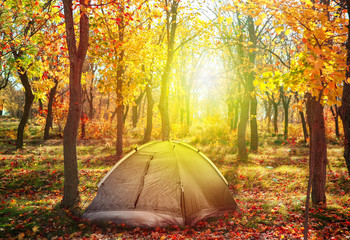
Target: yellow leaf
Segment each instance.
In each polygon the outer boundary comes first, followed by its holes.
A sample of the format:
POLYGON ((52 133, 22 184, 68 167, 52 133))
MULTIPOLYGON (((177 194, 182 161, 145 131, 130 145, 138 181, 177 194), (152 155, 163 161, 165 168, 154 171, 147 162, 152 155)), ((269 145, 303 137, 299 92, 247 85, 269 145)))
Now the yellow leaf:
POLYGON ((289 30, 288 28, 285 32, 285 34, 286 36, 290 34, 291 32, 290 28, 289 30))
POLYGON ((220 24, 224 21, 224 17, 220 16, 219 18, 218 16, 218 23, 220 24))
POLYGON ((226 18, 226 21, 228 25, 232 24, 233 21, 232 17, 228 17, 230 18, 226 18))
POLYGON ((284 29, 284 27, 282 26, 280 26, 275 29, 275 30, 278 36, 284 29))
POLYGON ((260 14, 255 22, 256 27, 257 26, 261 25, 262 22, 265 17, 266 17, 266 13, 261 13, 263 14, 260 14))
POLYGON ((38 231, 39 228, 36 226, 35 225, 32 229, 34 233, 38 231))

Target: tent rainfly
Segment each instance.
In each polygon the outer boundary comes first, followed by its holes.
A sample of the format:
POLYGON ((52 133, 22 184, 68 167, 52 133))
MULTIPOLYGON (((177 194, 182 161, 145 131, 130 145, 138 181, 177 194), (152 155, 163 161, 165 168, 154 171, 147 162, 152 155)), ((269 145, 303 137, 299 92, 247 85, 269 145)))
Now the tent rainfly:
POLYGON ((237 209, 237 205, 229 190, 227 181, 212 162, 198 150, 187 144, 169 141, 150 142, 135 149, 118 162, 114 166, 100 182, 97 195, 83 214, 83 218, 98 222, 105 221, 111 221, 118 224, 123 223, 130 226, 154 227, 172 225, 193 225, 200 220, 210 217, 220 215, 224 211, 237 209))

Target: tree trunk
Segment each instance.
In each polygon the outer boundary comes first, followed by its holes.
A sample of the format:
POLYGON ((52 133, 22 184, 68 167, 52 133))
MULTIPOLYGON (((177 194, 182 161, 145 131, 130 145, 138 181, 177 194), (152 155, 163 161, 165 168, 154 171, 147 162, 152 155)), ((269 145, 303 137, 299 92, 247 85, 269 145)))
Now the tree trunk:
MULTIPOLYGON (((342 104, 339 110, 343 125, 344 133, 344 156, 349 175, 350 177, 350 84, 345 82, 344 81, 343 89, 342 104)), ((347 69, 347 74, 350 75, 350 72, 349 74, 347 69)), ((348 53, 348 58, 350 54, 350 53, 348 53)), ((348 66, 350 65, 348 62, 348 66)), ((348 51, 350 51, 349 48, 348 51)), ((350 37, 350 32, 349 35, 350 37)))
POLYGON ((29 117, 32 104, 34 100, 34 96, 32 92, 27 73, 24 69, 21 68, 18 72, 21 82, 24 87, 25 91, 25 102, 23 114, 20 121, 17 131, 16 149, 20 149, 23 147, 24 129, 29 117))
MULTIPOLYGON (((34 95, 33 95, 27 72, 22 66, 20 66, 17 72, 19 76, 21 82, 25 90, 25 103, 23 113, 20 122, 18 126, 17 132, 16 149, 20 149, 23 147, 24 129, 30 115, 32 104, 34 100, 34 95)), ((16 60, 21 58, 23 54, 24 53, 20 51, 18 52, 14 49, 12 49, 12 52, 15 59, 16 60)))
POLYGON ((164 141, 169 139, 171 130, 168 109, 168 98, 169 86, 168 88, 170 74, 174 55, 174 48, 176 32, 177 24, 177 18, 179 1, 173 1, 170 7, 170 10, 166 10, 167 43, 168 47, 167 52, 167 58, 166 63, 162 77, 161 84, 161 92, 159 104, 159 108, 161 117, 162 129, 161 131, 162 135, 162 140, 164 141))
POLYGON ((139 96, 135 101, 135 105, 132 106, 132 122, 133 128, 136 128, 139 117, 139 113, 140 105, 142 101, 144 95, 144 91, 142 91, 139 96))
POLYGON ((258 135, 257 116, 257 101, 256 96, 252 96, 251 98, 250 107, 250 122, 251 134, 250 151, 253 152, 257 152, 258 148, 258 135))
POLYGON ((251 69, 247 75, 247 86, 249 91, 250 105, 250 120, 251 134, 250 151, 255 152, 258 150, 258 137, 257 114, 257 101, 254 89, 255 88, 253 83, 255 79, 255 74, 254 70, 253 70, 256 64, 256 53, 257 53, 255 48, 257 44, 257 34, 253 18, 250 16, 248 16, 247 23, 248 24, 249 40, 253 43, 252 48, 249 48, 248 55, 250 66, 251 69))
POLYGON ((326 177, 327 155, 327 147, 325 133, 325 128, 323 107, 321 103, 315 99, 317 98, 309 96, 307 98, 307 117, 310 133, 310 149, 309 168, 311 180, 312 191, 311 196, 313 205, 321 205, 326 204, 326 197, 325 193, 326 183, 326 177))
POLYGON ((44 111, 42 100, 40 99, 38 99, 39 107, 39 115, 42 116, 43 116, 43 109, 44 111))
MULTIPOLYGON (((120 66, 117 72, 117 131, 116 152, 116 156, 119 160, 120 159, 123 153, 123 139, 124 111, 123 96, 122 92, 123 78, 123 73, 124 69, 120 66)), ((121 58, 120 64, 122 64, 123 59, 124 55, 124 51, 123 49, 120 55, 120 60, 121 58)))
MULTIPOLYGON (((339 109, 339 113, 343 124, 344 134, 344 156, 349 175, 350 177, 350 85, 349 81, 350 77, 350 28, 348 25, 348 33, 346 45, 347 56, 346 57, 346 73, 345 77, 346 81, 343 82, 342 104, 339 109)), ((347 13, 348 15, 348 20, 350 17, 350 0, 346 0, 346 9, 348 9, 347 13)))
POLYGON ((133 128, 136 128, 138 119, 138 105, 133 105, 132 108, 132 124, 133 128))
POLYGON ((52 128, 52 120, 53 122, 52 112, 53 104, 57 89, 58 83, 57 79, 56 81, 55 79, 55 84, 53 88, 51 88, 49 95, 48 107, 48 111, 47 113, 45 126, 44 133, 44 140, 48 140, 50 137, 50 128, 52 128))
POLYGON ((239 103, 237 100, 234 105, 234 118, 233 129, 236 130, 237 128, 239 117, 239 103))
POLYGON ((266 132, 270 133, 270 129, 271 115, 271 106, 272 106, 270 101, 268 100, 263 100, 263 104, 266 116, 265 114, 265 121, 267 118, 267 127, 266 132))
POLYGON ((90 1, 80 0, 80 19, 79 40, 79 44, 77 48, 74 26, 73 13, 73 7, 72 0, 63 0, 64 5, 64 9, 66 32, 66 39, 69 55, 70 66, 69 85, 70 100, 67 121, 64 130, 64 138, 63 142, 64 154, 64 188, 61 206, 65 208, 76 208, 79 202, 79 194, 78 187, 79 181, 78 174, 77 153, 76 149, 78 128, 81 114, 82 100, 81 94, 82 94, 81 78, 82 70, 88 47, 89 39, 89 20, 86 11, 90 1))
POLYGON ((248 156, 247 154, 246 143, 246 128, 249 116, 249 98, 248 94, 245 94, 245 96, 242 100, 241 105, 240 118, 238 126, 237 140, 238 146, 238 158, 242 160, 246 160, 248 156))
POLYGON ((82 104, 81 119, 80 118, 81 126, 81 138, 84 139, 85 139, 86 135, 86 114, 84 112, 84 101, 82 104))
POLYGON ((117 108, 116 107, 112 114, 110 120, 111 125, 112 124, 117 112, 117 108))
POLYGON ((305 118, 304 113, 303 111, 299 111, 299 113, 301 120, 303 131, 304 139, 304 141, 306 144, 309 137, 309 134, 308 134, 306 122, 305 118))
POLYGON ((278 133, 278 105, 274 103, 273 102, 274 116, 273 120, 274 128, 274 132, 277 137, 278 133))
POLYGON ((287 140, 288 138, 288 133, 289 115, 289 108, 291 97, 292 96, 286 96, 285 92, 284 91, 282 87, 280 90, 283 108, 284 110, 284 140, 287 140))
MULTIPOLYGON (((124 103, 123 90, 124 74, 125 66, 124 59, 125 51, 126 50, 122 49, 118 51, 118 56, 117 81, 117 86, 116 90, 117 100, 117 130, 116 151, 116 155, 117 159, 121 159, 123 152, 123 140, 124 118, 124 103)), ((119 17, 121 20, 119 24, 117 25, 118 27, 118 40, 122 43, 124 40, 125 23, 124 12, 124 6, 119 7, 119 17)))
POLYGON ((336 137, 338 138, 340 137, 339 126, 339 115, 338 106, 336 105, 334 105, 334 109, 332 106, 330 107, 332 114, 334 118, 335 125, 335 129, 336 137))
POLYGON ((94 111, 95 113, 93 105, 94 100, 93 85, 94 79, 93 81, 94 76, 94 74, 91 78, 89 90, 89 92, 86 92, 87 99, 89 104, 89 119, 92 120, 94 116, 94 111))
POLYGON ((149 142, 151 138, 152 129, 153 125, 152 119, 153 117, 153 108, 154 102, 153 98, 152 93, 151 83, 150 82, 146 85, 146 89, 147 107, 147 120, 146 127, 144 135, 143 143, 149 142))
POLYGON ((288 107, 284 109, 284 140, 287 140, 288 138, 288 132, 289 116, 289 109, 288 107))
POLYGON ((129 110, 129 109, 130 108, 128 104, 125 108, 125 110, 123 116, 123 124, 125 125, 129 110))

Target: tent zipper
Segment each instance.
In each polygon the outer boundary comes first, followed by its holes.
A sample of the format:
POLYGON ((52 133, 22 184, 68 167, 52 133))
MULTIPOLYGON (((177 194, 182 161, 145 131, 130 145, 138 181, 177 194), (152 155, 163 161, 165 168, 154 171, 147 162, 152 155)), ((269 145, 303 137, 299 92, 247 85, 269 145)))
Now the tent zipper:
POLYGON ((135 209, 137 205, 138 201, 143 189, 144 185, 144 180, 146 175, 147 175, 151 159, 152 160, 154 156, 155 155, 151 155, 147 162, 146 163, 143 174, 141 179, 138 193, 135 201, 134 206, 133 208, 135 209))

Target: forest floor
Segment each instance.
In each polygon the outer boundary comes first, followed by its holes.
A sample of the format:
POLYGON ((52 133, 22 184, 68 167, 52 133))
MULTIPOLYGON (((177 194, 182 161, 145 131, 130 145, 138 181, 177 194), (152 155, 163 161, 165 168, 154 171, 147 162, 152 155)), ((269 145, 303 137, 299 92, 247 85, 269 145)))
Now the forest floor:
MULTIPOLYGON (((263 139, 258 153, 249 155, 249 160, 245 162, 238 161, 228 144, 217 142, 204 145, 194 144, 213 161, 222 172, 228 181, 241 213, 230 212, 220 217, 199 222, 194 226, 172 226, 164 228, 130 228, 126 226, 107 223, 103 225, 96 225, 83 220, 69 212, 60 209, 59 204, 62 198, 63 183, 63 154, 62 139, 53 139, 45 142, 36 137, 26 138, 26 146, 21 150, 15 150, 15 130, 18 122, 7 118, 0 118, 0 239, 198 239, 302 239, 308 170, 308 148, 298 145, 292 150, 289 145, 267 144, 267 140, 263 139)), ((337 145, 329 145, 328 151, 327 184, 327 207, 322 209, 310 208, 309 239, 350 239, 350 181, 342 155, 342 147, 337 145)), ((110 140, 79 140, 78 153, 81 202, 81 209, 86 208, 96 194, 97 189, 96 185, 114 164, 114 143, 110 140)), ((29 132, 36 136, 38 130, 32 125, 29 132)), ((125 152, 133 146, 130 140, 125 152)))

